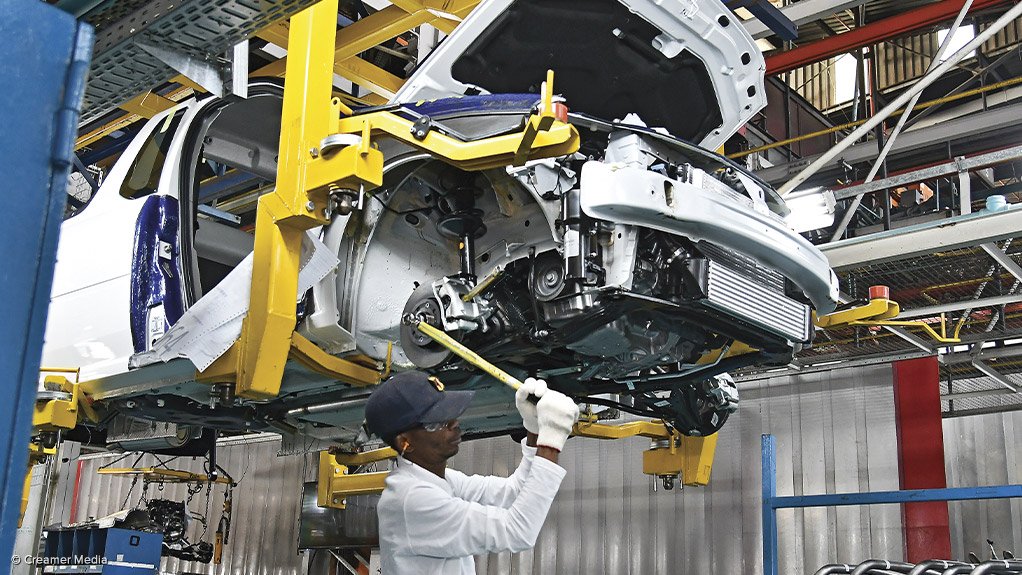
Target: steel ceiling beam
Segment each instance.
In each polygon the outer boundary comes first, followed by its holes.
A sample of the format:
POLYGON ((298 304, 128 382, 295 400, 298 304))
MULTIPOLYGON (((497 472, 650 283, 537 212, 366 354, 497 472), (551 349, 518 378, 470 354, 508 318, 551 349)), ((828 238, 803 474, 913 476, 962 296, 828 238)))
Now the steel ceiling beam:
POLYGON ((979 246, 985 251, 1004 269, 1013 275, 1017 280, 1022 281, 1022 267, 1010 256, 1003 250, 994 243, 986 243, 979 246))
POLYGON ((1022 209, 1015 208, 993 213, 979 212, 954 218, 939 220, 862 237, 829 243, 819 247, 835 270, 853 269, 867 265, 911 258, 932 253, 998 241, 1011 237, 1022 236, 1022 209))
POLYGON ((959 158, 933 166, 896 175, 888 178, 834 190, 834 196, 837 201, 887 189, 892 189, 919 182, 964 171, 970 171, 1022 158, 1022 145, 964 158, 959 158))
POLYGON ((998 395, 1009 395, 1015 392, 1007 389, 998 388, 996 389, 990 389, 941 395, 941 400, 948 401, 961 400, 998 395))
MULTIPOLYGON (((954 118, 935 125, 908 130, 900 136, 891 153, 894 156, 934 145, 957 141, 990 133, 994 131, 1013 128, 1022 124, 1022 102, 1005 106, 966 116, 954 118)), ((813 177, 817 178, 845 162, 851 165, 873 160, 879 156, 879 150, 876 140, 870 140, 850 146, 813 177)), ((817 159, 817 155, 755 171, 757 176, 774 186, 780 185, 817 159)))
POLYGON ((978 299, 972 299, 903 310, 896 319, 911 319, 933 317, 949 312, 1000 306, 1015 303, 1022 302, 1022 294, 1011 294, 978 299))
POLYGON ((978 370, 988 376, 996 382, 1011 391, 1016 393, 1020 390, 1012 381, 988 364, 979 359, 975 359, 970 363, 978 370))
MULTIPOLYGON (((954 18, 964 5, 964 0, 944 0, 857 28, 845 33, 772 55, 766 58, 766 75, 774 75, 789 71, 867 46, 904 36, 914 31, 929 27, 954 18)), ((1005 0, 975 0, 971 12, 1005 3, 1005 0)))
MULTIPOLYGON (((868 0, 802 0, 801 2, 795 3, 780 9, 780 12, 797 26, 801 26, 816 21, 821 20, 834 14, 866 3, 868 0)), ((744 22, 745 27, 755 39, 765 38, 775 34, 766 25, 757 19, 744 22)))

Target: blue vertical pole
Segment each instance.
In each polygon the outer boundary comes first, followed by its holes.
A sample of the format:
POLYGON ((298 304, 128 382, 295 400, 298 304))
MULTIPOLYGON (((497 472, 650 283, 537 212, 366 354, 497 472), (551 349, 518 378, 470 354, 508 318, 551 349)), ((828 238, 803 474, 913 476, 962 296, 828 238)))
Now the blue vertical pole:
POLYGON ((0 201, 0 254, 4 254, 0 277, 0 385, 5 400, 0 402, 0 561, 5 565, 12 553, 27 463, 29 436, 58 236, 65 203, 65 190, 93 38, 92 27, 77 24, 71 15, 37 0, 4 0, 0 2, 0 61, 5 62, 3 88, 0 92, 0 124, 4 127, 0 145, 0 173, 4 173, 4 186, 0 201))
POLYGON ((778 575, 778 539, 776 513, 774 502, 776 495, 776 454, 775 439, 772 435, 764 434, 761 439, 762 449, 762 509, 763 555, 764 575, 778 575))

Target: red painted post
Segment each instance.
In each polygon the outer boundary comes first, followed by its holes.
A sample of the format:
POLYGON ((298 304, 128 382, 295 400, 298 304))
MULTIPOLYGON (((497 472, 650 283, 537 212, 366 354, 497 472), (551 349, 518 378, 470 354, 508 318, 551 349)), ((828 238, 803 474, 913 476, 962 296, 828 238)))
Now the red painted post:
MULTIPOLYGON (((946 479, 942 427, 938 362, 936 356, 895 362, 893 367, 900 480, 900 489, 947 488, 946 479)), ((946 502, 924 502, 903 504, 903 521, 905 540, 906 561, 915 563, 929 559, 951 559, 948 506, 946 502)))

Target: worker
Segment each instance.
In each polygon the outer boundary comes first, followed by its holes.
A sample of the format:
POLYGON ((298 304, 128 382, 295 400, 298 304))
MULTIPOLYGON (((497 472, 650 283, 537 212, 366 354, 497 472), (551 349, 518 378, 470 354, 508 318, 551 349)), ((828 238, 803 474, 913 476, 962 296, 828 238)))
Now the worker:
POLYGON ((398 452, 397 464, 386 480, 386 487, 377 505, 382 575, 431 574, 475 574, 474 555, 491 552, 522 551, 533 547, 566 471, 556 463, 578 415, 577 404, 564 394, 548 388, 544 380, 527 379, 514 397, 528 435, 522 442, 523 461, 509 478, 469 475, 446 467, 449 458, 458 453, 462 433, 458 420, 473 399, 474 391, 446 391, 440 379, 414 370, 393 376, 374 391, 366 405, 366 427, 398 452), (538 403, 529 402, 530 395, 538 397, 538 403))

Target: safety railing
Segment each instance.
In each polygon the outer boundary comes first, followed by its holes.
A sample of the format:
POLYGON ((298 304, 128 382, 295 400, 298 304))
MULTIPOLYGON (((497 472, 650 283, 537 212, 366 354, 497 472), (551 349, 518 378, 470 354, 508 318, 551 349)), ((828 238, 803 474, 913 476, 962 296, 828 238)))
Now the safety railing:
MULTIPOLYGON (((1022 497, 1022 485, 1013 485, 911 490, 790 496, 778 496, 776 491, 776 441, 772 435, 764 434, 762 438, 762 511, 764 575, 779 575, 778 552, 777 509, 912 503, 938 501, 953 501, 1016 498, 1022 497)), ((956 571, 963 574, 972 572, 971 565, 969 571, 956 571)))

